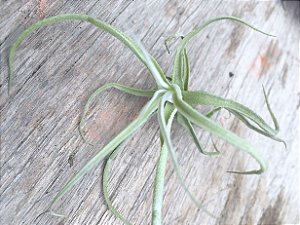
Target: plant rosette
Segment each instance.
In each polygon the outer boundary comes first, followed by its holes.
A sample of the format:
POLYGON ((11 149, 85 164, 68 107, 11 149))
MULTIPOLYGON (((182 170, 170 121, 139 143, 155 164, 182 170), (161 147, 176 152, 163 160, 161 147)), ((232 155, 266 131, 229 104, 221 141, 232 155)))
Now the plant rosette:
MULTIPOLYGON (((156 87, 147 90, 135 88, 116 83, 109 83, 96 89, 89 97, 81 115, 79 130, 83 139, 89 143, 82 130, 84 125, 86 114, 91 104, 99 94, 110 88, 115 88, 132 95, 150 98, 141 111, 138 117, 93 156, 61 189, 52 201, 47 212, 57 216, 64 216, 53 211, 53 207, 82 177, 102 160, 105 159, 102 182, 104 198, 109 209, 112 213, 126 224, 131 224, 112 204, 108 192, 108 182, 111 163, 118 151, 152 116, 157 115, 160 129, 160 137, 161 143, 160 156, 157 163, 154 185, 152 213, 152 225, 162 224, 162 214, 164 179, 167 158, 169 153, 177 176, 182 186, 195 205, 213 217, 216 217, 202 206, 189 190, 180 172, 170 133, 172 124, 175 120, 186 129, 191 136, 199 152, 207 156, 214 156, 220 154, 219 150, 213 151, 207 151, 203 149, 194 130, 195 125, 226 141, 247 153, 257 161, 259 168, 246 171, 227 171, 231 173, 246 174, 260 174, 266 170, 267 166, 265 161, 253 145, 240 137, 211 120, 211 116, 223 108, 230 112, 243 122, 247 127, 263 135, 280 142, 286 143, 276 136, 279 130, 279 125, 272 111, 264 89, 263 91, 267 107, 274 124, 274 129, 270 126, 258 115, 247 107, 234 101, 219 97, 203 91, 188 91, 190 73, 189 62, 186 48, 189 41, 209 25, 221 20, 229 20, 240 23, 268 36, 273 36, 258 29, 246 22, 238 18, 229 16, 220 17, 209 20, 186 35, 181 37, 180 43, 176 50, 173 69, 171 78, 167 77, 157 62, 145 49, 141 43, 114 27, 102 21, 88 15, 74 14, 64 14, 44 19, 30 26, 15 40, 10 49, 9 58, 9 69, 8 90, 11 94, 13 79, 13 63, 17 47, 33 31, 40 28, 68 20, 85 21, 109 33, 128 47, 149 70, 156 82, 156 87), (204 115, 193 108, 194 105, 204 105, 212 107, 212 111, 204 115)), ((165 41, 178 37, 175 35, 165 41)))

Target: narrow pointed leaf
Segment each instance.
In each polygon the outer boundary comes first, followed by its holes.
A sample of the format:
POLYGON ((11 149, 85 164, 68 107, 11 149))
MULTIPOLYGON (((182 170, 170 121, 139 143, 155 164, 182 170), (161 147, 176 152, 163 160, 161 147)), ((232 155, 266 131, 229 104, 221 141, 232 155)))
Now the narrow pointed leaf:
POLYGON ((154 95, 155 91, 156 90, 144 90, 126 86, 121 84, 115 83, 108 83, 96 89, 89 97, 86 103, 83 111, 81 115, 79 126, 79 130, 80 134, 84 141, 91 145, 93 145, 85 136, 83 130, 84 123, 86 118, 86 115, 90 107, 90 106, 94 101, 97 96, 101 93, 107 90, 107 89, 114 88, 129 94, 137 96, 146 97, 150 97, 154 95))
MULTIPOLYGON (((265 161, 253 146, 249 143, 230 131, 225 129, 217 124, 198 112, 194 109, 188 104, 179 98, 175 95, 173 95, 173 100, 174 104, 180 113, 190 120, 192 122, 224 140, 246 152, 252 156, 260 165, 260 169, 243 172, 236 172, 234 173, 249 174, 259 174, 265 171, 267 167, 265 161)), ((233 172, 235 171, 230 171, 233 172)))
POLYGON ((227 109, 227 110, 233 114, 240 120, 248 127, 253 130, 263 135, 276 141, 280 142, 284 144, 285 148, 287 148, 287 146, 286 142, 282 139, 275 136, 269 133, 262 129, 260 129, 250 123, 244 116, 237 112, 233 110, 227 109))
POLYGON ((136 42, 142 51, 146 64, 153 76, 156 81, 158 87, 163 88, 168 88, 169 84, 169 83, 164 73, 163 72, 158 70, 159 67, 157 63, 156 65, 154 62, 155 61, 153 57, 151 57, 142 44, 137 38, 136 41, 136 42))
POLYGON ((271 108, 267 95, 265 91, 264 85, 263 87, 262 85, 263 91, 263 92, 266 104, 267 104, 267 107, 272 119, 273 123, 275 127, 275 130, 278 132, 280 130, 278 122, 271 108))
POLYGON ((203 91, 185 91, 182 93, 183 97, 184 101, 185 101, 191 105, 196 104, 207 105, 217 107, 221 107, 235 111, 251 120, 258 125, 258 126, 271 135, 275 136, 278 132, 277 126, 275 126, 275 130, 267 124, 262 118, 250 109, 239 103, 234 101, 222 98, 218 96, 213 95, 203 91))
MULTIPOLYGON (((184 90, 188 90, 188 85, 190 73, 189 62, 187 52, 185 47, 182 53, 181 70, 181 76, 179 80, 177 81, 179 82, 178 84, 180 88, 184 90)), ((168 53, 170 53, 168 46, 168 42, 174 39, 180 38, 183 39, 184 37, 183 35, 175 34, 165 39, 164 44, 166 48, 168 53)))
MULTIPOLYGON (((27 28, 26 30, 22 32, 20 36, 15 40, 10 49, 9 56, 9 66, 8 89, 9 93, 12 87, 13 79, 12 75, 13 71, 13 63, 16 51, 17 48, 26 37, 33 31, 43 27, 55 24, 61 22, 71 20, 85 21, 89 23, 94 25, 104 31, 109 33, 118 39, 130 49, 142 62, 142 63, 148 67, 148 64, 141 49, 133 39, 113 26, 93 17, 87 15, 79 14, 65 14, 51 17, 41 20, 27 28)), ((159 72, 163 72, 159 65, 152 56, 150 56, 155 66, 159 72)))
POLYGON ((188 90, 188 86, 189 82, 190 72, 189 61, 186 48, 185 48, 183 52, 182 62, 183 66, 182 70, 183 70, 182 72, 183 76, 182 81, 183 79, 183 90, 188 90))
MULTIPOLYGON (((205 115, 206 117, 211 118, 214 114, 222 109, 222 107, 234 115, 240 120, 248 127, 253 130, 263 135, 276 141, 281 142, 284 144, 285 148, 287 148, 286 142, 280 138, 277 137, 273 134, 278 132, 279 128, 278 122, 277 121, 266 98, 267 105, 275 127, 275 129, 271 128, 272 127, 266 128, 266 126, 265 128, 266 122, 261 123, 263 119, 251 110, 247 108, 248 109, 243 109, 246 107, 244 106, 240 107, 241 104, 234 102, 235 105, 234 107, 224 107, 228 102, 233 102, 233 101, 225 99, 222 100, 227 101, 227 103, 223 104, 219 104, 220 107, 217 107, 205 115), (248 119, 249 119, 253 122, 254 122, 258 125, 260 124, 259 128, 260 127, 264 127, 264 129, 260 129, 249 122, 248 119), (240 112, 243 111, 248 111, 248 113, 244 114, 240 112), (269 131, 270 128, 274 131, 270 133, 269 131), (253 115, 250 119, 249 115, 253 115)), ((195 102, 193 99, 192 101, 190 97, 187 97, 185 100, 190 104, 194 104, 195 102)), ((200 97, 198 103, 201 104, 205 105, 206 104, 204 100, 200 97)), ((214 105, 218 105, 214 101, 214 105)), ((185 93, 182 94, 185 96, 185 93)), ((205 93, 209 95, 211 94, 205 93)), ((218 96, 213 96, 216 97, 218 96)))
POLYGON ((180 87, 181 75, 182 67, 181 69, 182 64, 182 60, 183 54, 182 54, 187 45, 189 41, 209 25, 218 21, 223 20, 229 20, 237 22, 245 25, 253 29, 254 30, 266 35, 274 37, 276 36, 267 33, 238 18, 229 16, 222 16, 224 17, 219 17, 209 20, 202 25, 195 29, 191 32, 186 35, 185 36, 182 40, 176 51, 175 59, 174 62, 173 75, 172 79, 174 83, 179 85, 180 87))
MULTIPOLYGON (((107 205, 107 206, 112 213, 125 224, 127 225, 131 225, 131 223, 114 207, 111 200, 110 199, 108 190, 108 186, 109 174, 111 169, 111 165, 115 157, 118 152, 123 146, 127 144, 127 141, 124 141, 112 152, 106 160, 104 166, 102 180, 102 186, 104 198, 107 205)), ((126 139, 129 140, 130 138, 126 139)))
POLYGON ((209 112, 205 115, 206 117, 211 118, 215 113, 219 112, 222 108, 221 107, 217 107, 215 108, 209 112))
POLYGON ((177 120, 189 133, 191 137, 192 137, 195 144, 197 148, 200 152, 201 153, 205 155, 211 156, 215 155, 219 155, 219 152, 213 152, 205 151, 202 147, 199 141, 193 126, 192 125, 189 120, 188 120, 183 116, 180 114, 178 114, 177 117, 178 118, 177 120))
MULTIPOLYGON (((162 217, 163 197, 164 185, 165 173, 167 162, 168 150, 162 136, 161 137, 161 150, 158 162, 156 168, 156 174, 154 184, 153 196, 152 213, 152 225, 161 225, 162 223, 162 217)), ((167 102, 165 109, 165 114, 164 112, 165 119, 169 125, 172 121, 174 116, 175 109, 174 106, 168 103, 167 102)))
POLYGON ((71 179, 67 183, 59 192, 52 201, 50 205, 50 209, 51 213, 58 215, 59 214, 54 213, 52 209, 53 205, 58 202, 60 198, 78 182, 83 176, 100 162, 104 158, 108 155, 115 149, 124 141, 137 131, 150 117, 157 108, 160 97, 156 95, 154 101, 149 101, 144 108, 148 110, 142 110, 137 119, 133 121, 123 130, 116 136, 96 154, 93 158, 89 160, 77 174, 71 179))
POLYGON ((205 212, 209 215, 213 217, 215 217, 215 216, 204 208, 202 204, 201 205, 190 191, 185 183, 185 182, 180 172, 179 167, 173 147, 171 141, 170 133, 171 123, 167 125, 164 115, 164 108, 165 102, 171 97, 167 95, 164 95, 160 103, 158 110, 158 118, 160 126, 162 136, 171 156, 171 157, 176 174, 181 184, 185 191, 193 202, 194 202, 196 206, 205 212))

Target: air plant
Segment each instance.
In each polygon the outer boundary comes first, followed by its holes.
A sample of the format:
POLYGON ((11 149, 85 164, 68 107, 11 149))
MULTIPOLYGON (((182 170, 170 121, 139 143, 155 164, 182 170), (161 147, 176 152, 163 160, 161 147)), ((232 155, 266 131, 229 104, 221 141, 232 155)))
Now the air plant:
POLYGON ((116 83, 109 83, 97 89, 90 95, 82 113, 79 125, 80 134, 87 141, 82 130, 85 122, 86 114, 91 104, 99 94, 108 89, 113 88, 135 96, 149 97, 150 99, 145 105, 135 120, 134 120, 101 149, 65 184, 54 198, 47 211, 57 216, 64 216, 53 211, 53 205, 57 203, 82 177, 102 160, 105 160, 102 183, 103 187, 103 195, 109 209, 116 216, 126 224, 131 224, 112 204, 108 192, 108 182, 111 163, 121 147, 153 116, 157 116, 160 129, 160 139, 161 143, 160 154, 157 164, 154 185, 152 215, 152 224, 157 225, 162 223, 162 214, 164 179, 167 159, 169 153, 177 176, 182 186, 195 205, 210 215, 214 216, 200 204, 189 190, 181 174, 170 135, 172 123, 175 119, 188 131, 200 153, 209 156, 218 155, 220 151, 204 151, 197 137, 193 126, 197 126, 226 141, 247 153, 257 161, 259 168, 246 171, 228 171, 229 173, 248 174, 260 174, 266 170, 267 166, 265 161, 253 145, 235 134, 219 125, 210 118, 213 114, 223 108, 227 110, 238 118, 249 128, 276 141, 285 142, 276 136, 279 130, 278 123, 272 111, 264 89, 263 91, 267 107, 273 121, 275 129, 271 127, 257 114, 245 106, 234 101, 219 97, 203 91, 188 91, 190 71, 189 62, 186 48, 189 41, 206 27, 211 24, 221 20, 230 20, 240 23, 268 36, 273 36, 258 29, 246 22, 238 18, 229 16, 220 17, 209 20, 186 35, 181 37, 180 43, 176 50, 172 78, 167 77, 158 63, 145 49, 141 43, 114 27, 102 21, 88 15, 74 14, 66 14, 46 18, 28 27, 12 44, 9 55, 9 70, 8 89, 10 94, 12 87, 13 63, 17 47, 34 30, 63 21, 72 20, 85 21, 109 33, 128 47, 149 70, 156 82, 156 86, 152 89, 139 89, 116 83), (204 115, 193 108, 194 105, 204 105, 212 107, 212 111, 204 115))

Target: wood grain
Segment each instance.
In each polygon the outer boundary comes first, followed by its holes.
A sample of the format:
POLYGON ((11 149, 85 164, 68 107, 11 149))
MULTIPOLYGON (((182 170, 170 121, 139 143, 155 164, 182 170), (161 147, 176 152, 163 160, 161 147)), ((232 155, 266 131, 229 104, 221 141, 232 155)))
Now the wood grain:
MULTIPOLYGON (((222 152, 221 157, 209 158, 200 155, 182 128, 175 123, 172 137, 186 182, 195 194, 218 219, 212 218, 196 208, 180 186, 170 161, 167 168, 163 215, 165 224, 299 224, 299 128, 299 51, 300 29, 299 2, 259 1, 195 1, 120 1, 64 1, 52 0, 6 1, 2 0, 0 6, 0 36, 1 58, 0 94, 1 118, 1 147, 0 224, 122 224, 106 208, 101 192, 102 164, 91 171, 57 204, 57 211, 66 214, 67 218, 58 218, 46 213, 38 217, 48 206, 51 200, 69 178, 79 170, 89 158, 131 121, 135 118, 147 99, 134 97, 112 90, 102 94, 92 108, 85 130, 87 137, 97 144, 97 148, 86 145, 80 137, 78 130, 79 115, 89 94, 98 87, 108 82, 117 82, 137 87, 147 88, 154 85, 153 79, 134 55, 115 39, 87 23, 65 22, 39 30, 31 34, 20 46, 16 55, 13 95, 7 96, 7 57, 10 44, 25 28, 42 18, 65 13, 84 13, 101 19, 140 39, 161 65, 167 74, 171 74, 176 42, 170 43, 171 54, 167 53, 163 45, 164 38, 175 33, 185 34, 206 20, 221 15, 231 15, 240 17, 278 37, 274 38, 266 37, 234 22, 221 22, 208 28, 190 43, 188 51, 191 62, 191 90, 205 90, 218 95, 236 100, 250 107, 271 123, 264 101, 261 85, 265 85, 273 109, 279 119, 281 130, 279 136, 286 140, 288 148, 248 130, 244 125, 223 110, 215 119, 224 126, 250 141, 259 148, 269 165, 268 171, 259 176, 243 176, 225 173, 230 169, 244 169, 256 167, 255 162, 246 155, 239 152, 231 146, 212 137, 222 152), (77 152, 72 168, 68 163, 68 157, 73 152, 77 152)), ((110 181, 110 193, 115 206, 134 224, 150 224, 152 194, 155 166, 159 152, 159 130, 156 118, 152 118, 132 139, 116 158, 110 181)), ((212 148, 212 142, 209 134, 199 129, 197 134, 207 149, 212 148)), ((208 109, 197 107, 202 112, 208 109)))

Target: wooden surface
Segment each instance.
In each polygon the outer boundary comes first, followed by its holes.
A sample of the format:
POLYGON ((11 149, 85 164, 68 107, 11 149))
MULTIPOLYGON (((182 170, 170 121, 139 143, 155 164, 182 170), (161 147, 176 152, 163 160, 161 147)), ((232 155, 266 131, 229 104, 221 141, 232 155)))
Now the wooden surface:
MULTIPOLYGON (((182 128, 176 123, 173 128, 173 140, 184 176, 189 187, 195 194, 218 219, 212 218, 196 207, 183 191, 169 161, 167 169, 163 216, 166 224, 299 224, 299 138, 298 121, 299 96, 299 43, 300 37, 299 2, 291 1, 283 4, 279 1, 181 1, 177 0, 161 1, 67 1, 51 0, 1 1, 0 7, 1 87, 1 149, 0 224, 122 224, 106 208, 101 192, 102 163, 85 176, 56 206, 58 212, 66 214, 67 218, 58 218, 46 213, 37 218, 48 206, 54 196, 71 176, 77 172, 98 149, 135 118, 147 99, 129 96, 114 90, 102 94, 92 108, 85 130, 87 137, 97 144, 97 148, 85 144, 79 135, 78 128, 79 115, 88 96, 95 88, 108 82, 116 82, 142 88, 154 86, 153 79, 134 55, 115 39, 87 23, 65 22, 36 31, 21 44, 16 55, 13 94, 7 96, 7 58, 9 45, 25 28, 42 18, 65 13, 84 13, 101 19, 140 39, 162 66, 167 74, 171 73, 176 42, 170 44, 171 54, 167 53, 163 45, 164 38, 175 33, 185 34, 206 20, 221 15, 231 15, 240 17, 270 33, 275 34, 278 38, 270 38, 232 22, 221 22, 210 27, 190 43, 188 51, 191 62, 191 90, 205 90, 218 95, 236 100, 250 107, 271 123, 264 101, 261 85, 265 85, 272 106, 281 124, 280 136, 287 142, 288 148, 253 132, 224 111, 213 119, 252 142, 261 152, 268 162, 269 169, 261 176, 244 176, 225 173, 230 169, 249 169, 256 166, 255 161, 231 146, 213 137, 222 155, 216 158, 210 158, 200 155, 182 128), (72 168, 68 163, 68 157, 73 152, 77 152, 72 168), (233 73, 234 77, 229 77, 229 72, 233 73)), ((159 152, 159 133, 157 120, 154 116, 132 139, 116 158, 110 182, 110 193, 116 207, 134 224, 149 224, 151 219, 151 204, 155 165, 159 152)), ((212 142, 208 133, 198 129, 199 138, 208 149, 212 149, 212 142)), ((202 113, 207 108, 197 107, 202 113)))

